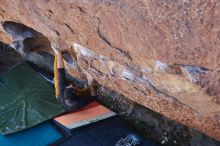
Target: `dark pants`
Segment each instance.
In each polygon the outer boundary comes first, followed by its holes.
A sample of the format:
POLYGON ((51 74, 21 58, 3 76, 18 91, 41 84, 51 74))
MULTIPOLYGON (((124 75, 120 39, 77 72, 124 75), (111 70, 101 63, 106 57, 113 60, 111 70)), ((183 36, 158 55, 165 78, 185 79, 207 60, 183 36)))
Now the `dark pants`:
MULTIPOLYGON (((58 98, 58 100, 62 107, 67 111, 72 111, 83 107, 93 101, 97 99, 97 96, 85 95, 83 96, 77 97, 69 99, 66 99, 62 97, 60 98, 58 98)), ((35 64, 28 62, 31 67, 37 72, 48 82, 54 87, 54 80, 53 76, 52 76, 47 73, 41 68, 37 67, 35 64)))

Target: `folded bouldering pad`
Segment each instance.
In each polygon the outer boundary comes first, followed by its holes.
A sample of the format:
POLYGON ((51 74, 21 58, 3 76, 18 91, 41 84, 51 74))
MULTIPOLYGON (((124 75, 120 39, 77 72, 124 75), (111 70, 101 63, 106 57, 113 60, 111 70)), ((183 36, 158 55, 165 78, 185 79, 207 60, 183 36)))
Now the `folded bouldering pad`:
POLYGON ((32 145, 39 146, 45 146, 55 142, 60 139, 62 138, 62 136, 53 126, 53 125, 48 122, 47 122, 40 124, 31 128, 17 133, 5 136, 1 135, 0 136, 0 145, 3 146, 34 146, 32 145))
POLYGON ((95 101, 93 102, 92 102, 86 106, 76 111, 62 115, 58 116, 59 117, 54 118, 54 122, 60 126, 63 130, 69 133, 70 133, 76 128, 86 125, 102 120, 116 115, 115 113, 104 106, 95 101))
POLYGON ((62 113, 63 111, 62 107, 58 103, 57 98, 56 100, 53 87, 48 83, 37 73, 27 64, 23 62, 18 64, 4 73, 0 74, 0 132, 4 135, 14 133, 28 128, 47 120, 52 118, 62 113))
POLYGON ((155 141, 146 138, 140 135, 129 125, 118 117, 114 115, 114 117, 109 118, 92 124, 81 127, 75 130, 66 140, 63 141, 58 145, 63 146, 159 146, 155 141))

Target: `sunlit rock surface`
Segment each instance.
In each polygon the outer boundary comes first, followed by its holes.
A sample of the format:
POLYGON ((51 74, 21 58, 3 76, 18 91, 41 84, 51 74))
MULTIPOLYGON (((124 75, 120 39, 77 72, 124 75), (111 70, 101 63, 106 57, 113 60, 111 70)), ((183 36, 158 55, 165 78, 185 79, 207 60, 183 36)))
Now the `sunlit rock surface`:
MULTIPOLYGON (((67 69, 70 74, 84 80, 83 73, 88 72, 102 85, 121 94, 130 99, 165 116, 175 120, 190 127, 194 128, 220 141, 220 26, 220 2, 217 0, 210 1, 194 0, 167 1, 153 0, 77 0, 65 0, 61 1, 43 0, 38 1, 14 0, 10 1, 0 0, 0 20, 3 24, 0 28, 0 39, 18 50, 25 57, 36 61, 33 57, 37 51, 53 53, 49 46, 50 42, 55 43, 62 48, 67 48, 72 57, 70 59, 66 58, 67 69), (24 27, 18 27, 11 33, 4 28, 5 21, 11 22, 17 26, 20 24, 30 27, 40 33, 30 35, 25 32, 32 32, 24 27), (31 41, 36 42, 35 40, 41 40, 29 47, 31 41)), ((41 60, 38 64, 49 64, 50 61, 41 60)))

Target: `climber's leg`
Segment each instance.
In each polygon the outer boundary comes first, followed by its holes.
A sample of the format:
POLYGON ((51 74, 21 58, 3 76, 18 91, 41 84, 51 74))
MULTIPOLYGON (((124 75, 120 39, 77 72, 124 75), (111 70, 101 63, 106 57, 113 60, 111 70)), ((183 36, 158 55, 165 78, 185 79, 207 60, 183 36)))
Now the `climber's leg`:
POLYGON ((89 96, 85 96, 75 99, 76 100, 72 100, 67 98, 58 98, 59 102, 65 110, 69 112, 72 111, 76 110, 83 107, 87 105, 93 101, 97 100, 97 96, 91 96, 87 95, 89 96))

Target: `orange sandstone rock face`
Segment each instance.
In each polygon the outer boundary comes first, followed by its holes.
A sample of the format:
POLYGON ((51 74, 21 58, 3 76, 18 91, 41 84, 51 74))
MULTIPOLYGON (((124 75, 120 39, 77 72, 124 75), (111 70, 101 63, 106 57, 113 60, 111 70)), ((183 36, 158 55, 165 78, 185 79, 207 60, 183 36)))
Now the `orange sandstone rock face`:
MULTIPOLYGON (((46 0, 37 1, 13 0, 10 1, 0 0, 0 21, 10 21, 20 23, 32 28, 38 32, 42 33, 48 40, 66 47, 69 51, 73 59, 73 62, 67 62, 69 72, 81 78, 83 73, 88 72, 102 85, 116 91, 121 94, 144 106, 175 120, 200 131, 220 141, 220 30, 220 2, 217 0, 210 1, 194 0, 169 1, 152 0, 78 0, 80 1, 68 0, 58 1, 46 0)), ((10 44, 15 40, 0 26, 0 40, 10 44)), ((50 48, 45 47, 45 52, 53 52, 50 48)))

